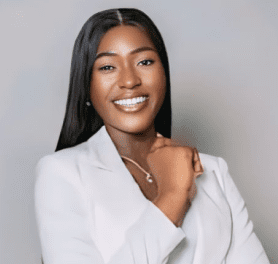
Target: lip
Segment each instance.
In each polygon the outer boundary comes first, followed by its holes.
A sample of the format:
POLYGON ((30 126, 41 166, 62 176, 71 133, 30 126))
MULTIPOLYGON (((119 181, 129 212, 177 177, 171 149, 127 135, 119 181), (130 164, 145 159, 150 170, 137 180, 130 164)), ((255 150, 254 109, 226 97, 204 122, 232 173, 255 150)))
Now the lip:
MULTIPOLYGON (((140 103, 138 103, 134 105, 129 107, 122 105, 114 103, 114 106, 119 110, 126 113, 133 113, 138 112, 142 110, 146 107, 147 107, 147 106, 149 102, 149 97, 147 97, 146 100, 140 103)), ((130 99, 135 97, 131 97, 129 98, 124 98, 126 99, 130 99)), ((121 100, 123 99, 118 99, 121 100)), ((116 99, 115 101, 117 101, 116 99)))

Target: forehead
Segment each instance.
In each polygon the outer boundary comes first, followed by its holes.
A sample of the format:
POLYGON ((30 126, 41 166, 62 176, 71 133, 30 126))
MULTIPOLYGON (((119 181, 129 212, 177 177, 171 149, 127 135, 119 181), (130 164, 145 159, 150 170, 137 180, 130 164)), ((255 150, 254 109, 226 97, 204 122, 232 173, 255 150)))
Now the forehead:
POLYGON ((108 31, 102 38, 98 47, 98 52, 114 52, 116 53, 120 52, 127 53, 137 48, 145 46, 155 48, 154 44, 152 42, 146 32, 142 29, 136 26, 126 26, 121 25, 113 28, 108 31))

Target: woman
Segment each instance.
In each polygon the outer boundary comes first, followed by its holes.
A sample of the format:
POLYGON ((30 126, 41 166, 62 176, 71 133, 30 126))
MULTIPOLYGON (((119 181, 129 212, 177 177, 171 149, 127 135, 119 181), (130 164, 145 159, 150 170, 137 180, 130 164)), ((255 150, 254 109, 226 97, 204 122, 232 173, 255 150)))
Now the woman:
POLYGON ((41 159, 37 167, 37 178, 35 194, 37 218, 43 256, 45 264, 80 263, 84 264, 121 263, 159 264, 166 263, 245 263, 269 263, 262 247, 255 234, 242 198, 229 175, 226 162, 220 158, 198 153, 196 149, 178 146, 170 139, 171 133, 170 79, 167 55, 161 35, 151 20, 141 11, 134 9, 112 9, 95 14, 84 25, 76 40, 73 52, 69 92, 66 113, 56 152, 41 159))

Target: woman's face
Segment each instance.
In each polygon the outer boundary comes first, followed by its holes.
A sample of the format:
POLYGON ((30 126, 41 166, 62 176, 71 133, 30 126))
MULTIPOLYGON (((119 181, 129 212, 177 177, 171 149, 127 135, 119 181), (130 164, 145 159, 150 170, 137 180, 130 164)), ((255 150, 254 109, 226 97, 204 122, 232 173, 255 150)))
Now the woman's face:
POLYGON ((99 45, 97 52, 97 57, 93 67, 90 91, 93 105, 103 120, 107 129, 115 129, 129 133, 140 133, 145 131, 154 126, 154 119, 162 105, 165 97, 166 87, 166 79, 163 66, 154 45, 145 32, 134 26, 118 26, 108 31, 103 37, 99 45))

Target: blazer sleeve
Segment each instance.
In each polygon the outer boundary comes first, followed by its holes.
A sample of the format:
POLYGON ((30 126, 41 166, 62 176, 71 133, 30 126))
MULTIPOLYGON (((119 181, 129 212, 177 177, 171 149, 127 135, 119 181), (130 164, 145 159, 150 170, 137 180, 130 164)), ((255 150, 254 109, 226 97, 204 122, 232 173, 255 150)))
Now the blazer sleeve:
POLYGON ((229 252, 226 259, 226 264, 269 264, 269 261, 263 248, 262 245, 253 230, 253 223, 249 218, 247 209, 245 203, 236 186, 229 173, 227 164, 225 160, 221 158, 218 158, 221 173, 223 176, 224 190, 230 207, 232 219, 232 239, 229 252))
POLYGON ((126 234, 126 241, 116 253, 108 262, 104 262, 103 258, 94 241, 92 233, 92 220, 90 216, 88 203, 81 180, 72 165, 61 161, 51 156, 46 156, 40 160, 36 168, 37 177, 35 187, 35 209, 40 240, 41 240, 42 253, 44 264, 102 264, 106 263, 111 264, 163 264, 167 262, 168 256, 171 252, 180 242, 185 236, 183 230, 175 226, 154 204, 150 202, 136 223, 130 228, 126 234))

